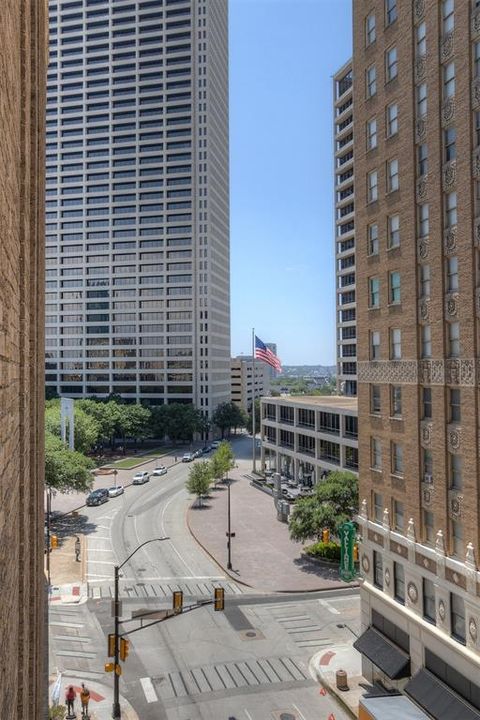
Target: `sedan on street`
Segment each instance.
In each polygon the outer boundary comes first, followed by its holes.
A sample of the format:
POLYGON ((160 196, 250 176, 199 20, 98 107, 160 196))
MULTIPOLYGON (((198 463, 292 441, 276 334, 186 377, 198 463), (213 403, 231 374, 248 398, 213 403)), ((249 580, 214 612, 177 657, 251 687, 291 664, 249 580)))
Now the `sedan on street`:
POLYGON ((141 472, 137 472, 133 477, 132 482, 133 485, 138 485, 143 484, 149 481, 149 473, 145 471, 141 472))
POLYGON ((189 462, 193 461, 195 457, 193 453, 187 452, 189 453, 185 453, 182 458, 182 462, 189 462))
POLYGON ((152 473, 152 476, 161 476, 167 474, 167 468, 164 466, 160 466, 156 468, 155 468, 152 473))
POLYGON ((121 485, 115 485, 117 486, 110 487, 108 490, 109 497, 113 498, 123 494, 124 492, 124 487, 121 485))

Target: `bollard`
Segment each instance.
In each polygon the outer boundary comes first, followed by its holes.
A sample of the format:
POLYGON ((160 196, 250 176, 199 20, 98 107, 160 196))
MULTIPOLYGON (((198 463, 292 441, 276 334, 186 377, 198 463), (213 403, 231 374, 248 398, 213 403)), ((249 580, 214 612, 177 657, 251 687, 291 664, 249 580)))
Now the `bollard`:
POLYGON ((336 685, 337 689, 342 691, 346 691, 349 689, 348 684, 348 680, 346 671, 342 670, 338 670, 336 673, 336 685))

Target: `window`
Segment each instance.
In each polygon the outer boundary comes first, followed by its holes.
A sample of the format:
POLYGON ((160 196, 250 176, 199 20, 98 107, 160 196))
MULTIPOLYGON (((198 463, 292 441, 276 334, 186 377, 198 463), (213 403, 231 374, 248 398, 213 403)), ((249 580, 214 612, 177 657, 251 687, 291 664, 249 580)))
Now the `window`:
POLYGON ((451 626, 451 633, 452 637, 465 644, 466 640, 465 629, 465 606, 462 598, 454 593, 450 593, 450 604, 451 626))
POLYGON ((447 292, 453 292, 458 291, 459 287, 458 268, 458 259, 455 255, 451 257, 447 258, 447 292))
POLYGON ((402 390, 401 386, 391 386, 391 413, 392 417, 402 417, 402 390))
POLYGON ((367 234, 368 236, 368 255, 374 255, 378 254, 379 250, 378 225, 375 223, 368 226, 367 234))
POLYGON ((449 453, 449 464, 450 486, 451 489, 462 490, 463 486, 462 475, 462 465, 461 456, 449 453))
POLYGON ((430 265, 420 265, 420 298, 426 298, 430 297, 431 280, 430 265))
POLYGON ((433 469, 432 454, 431 450, 426 448, 422 448, 422 461, 423 481, 427 483, 431 483, 433 475, 433 469))
POLYGON ((428 148, 427 144, 420 144, 417 149, 418 157, 418 174, 420 177, 426 174, 428 170, 428 148))
POLYGON ((449 357, 460 357, 460 327, 458 322, 448 323, 448 351, 449 357))
POLYGON ((456 157, 456 130, 453 126, 444 130, 444 156, 445 162, 453 161, 456 157))
POLYGON ((370 354, 372 360, 380 360, 380 331, 371 331, 371 343, 370 354))
POLYGON ((399 271, 394 271, 389 273, 389 300, 390 304, 397 304, 401 302, 401 277, 399 271))
POLYGON ((377 588, 383 589, 383 561, 382 556, 380 552, 373 550, 373 561, 374 579, 374 583, 377 588))
POLYGON ((430 387, 422 387, 422 419, 432 419, 432 396, 430 387))
POLYGON ((378 175, 377 171, 370 171, 367 176, 367 202, 371 203, 378 200, 378 175))
POLYGON ((386 116, 387 122, 387 137, 390 137, 394 135, 398 132, 398 105, 395 103, 387 106, 386 116))
POLYGON ((371 65, 366 71, 366 95, 367 99, 375 95, 376 93, 376 69, 375 65, 371 65))
POLYGON ((404 568, 402 564, 394 562, 393 568, 394 574, 394 596, 397 601, 403 604, 405 603, 405 579, 404 568))
POLYGON ((380 282, 378 277, 369 278, 369 308, 375 308, 379 307, 380 303, 380 282))
POLYGON ((427 112, 427 87, 426 83, 421 83, 417 88, 417 114, 418 118, 425 116, 427 112))
POLYGON ((429 234, 429 204, 425 203, 418 206, 418 226, 419 238, 426 238, 429 234))
POLYGON ((445 198, 446 218, 446 227, 448 228, 453 226, 457 224, 457 195, 454 191, 446 194, 445 198))
POLYGON ((452 519, 451 523, 452 539, 452 554, 460 558, 464 555, 463 530, 461 523, 457 521, 452 519))
POLYGON ((453 61, 444 66, 443 71, 443 96, 444 100, 451 97, 455 94, 455 66, 453 61))
POLYGON ((423 57, 426 53, 426 23, 422 22, 417 26, 416 31, 416 53, 417 57, 423 57))
POLYGON ((391 443, 391 470, 394 475, 403 475, 403 449, 401 445, 397 443, 391 443))
POLYGON ((377 147, 377 122, 376 118, 372 118, 367 122, 366 131, 366 136, 367 148, 368 150, 373 149, 377 147))
POLYGON ((402 354, 401 353, 401 329, 395 328, 390 330, 390 339, 391 355, 391 359, 394 360, 401 359, 402 354))
POLYGON ((399 174, 398 159, 393 159, 387 162, 387 192, 393 192, 399 189, 399 174))
POLYGON ((452 32, 454 28, 454 0, 442 0, 442 20, 443 34, 444 36, 452 32))
POLYGON ((381 411, 381 402, 380 385, 371 385, 371 414, 379 414, 381 411))
POLYGON ((434 526, 434 518, 433 514, 429 511, 423 510, 424 532, 424 541, 428 544, 433 544, 435 539, 434 526))
POLYGON ((423 617, 431 623, 436 624, 435 601, 435 587, 433 582, 427 578, 423 578, 422 588, 423 592, 423 617))
POLYGON ((461 393, 460 389, 450 388, 449 393, 449 421, 453 423, 457 423, 461 421, 461 393))
MULTIPOLYGON (((383 499, 382 495, 378 493, 373 493, 373 499, 374 519, 378 522, 382 522, 383 518, 383 499)), ((375 442, 379 444, 379 441, 375 439, 372 439, 372 443, 375 442)), ((375 465, 372 460, 372 467, 379 467, 379 465, 375 465)), ((381 463, 381 452, 380 454, 380 465, 381 463)), ((373 458, 373 452, 372 455, 373 458)))
POLYGON ((394 22, 397 18, 397 0, 385 0, 385 25, 389 25, 394 22))
POLYGON ((385 58, 385 63, 386 81, 388 82, 392 80, 397 77, 398 71, 398 58, 396 46, 386 51, 385 58))
POLYGON ((371 13, 366 17, 365 24, 365 36, 366 46, 371 45, 376 39, 376 21, 375 14, 371 13))
POLYGON ((388 217, 387 222, 387 234, 388 248, 391 249, 400 246, 400 216, 396 214, 388 217))
POLYGON ((432 355, 431 329, 431 325, 423 325, 421 328, 421 358, 430 358, 432 355))

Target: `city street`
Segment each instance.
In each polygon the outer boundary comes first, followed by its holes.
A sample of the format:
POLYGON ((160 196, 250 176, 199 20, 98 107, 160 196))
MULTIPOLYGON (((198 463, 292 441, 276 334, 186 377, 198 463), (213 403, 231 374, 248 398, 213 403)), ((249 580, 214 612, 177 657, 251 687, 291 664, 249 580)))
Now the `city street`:
MULTIPOLYGON (((125 494, 98 507, 80 509, 79 522, 86 531, 88 600, 77 605, 50 605, 50 672, 63 671, 66 684, 70 676, 111 690, 113 678, 102 669, 107 659, 107 634, 112 631, 113 568, 146 540, 168 536, 168 540, 150 544, 137 552, 121 570, 120 590, 124 633, 140 626, 139 620, 130 621, 133 612, 150 611, 171 607, 172 591, 182 589, 185 606, 212 598, 214 587, 223 586, 226 595, 225 612, 216 612, 210 605, 130 635, 131 653, 123 667, 120 690, 142 720, 197 720, 210 718, 245 720, 315 720, 333 715, 336 720, 349 717, 332 696, 320 694, 320 687, 308 671, 311 656, 344 642, 345 633, 357 632, 359 603, 355 588, 304 594, 260 594, 231 580, 195 542, 185 522, 186 511, 191 501, 183 487, 191 464, 178 464, 168 469, 168 474, 126 489, 125 494)), ((92 718, 108 718, 108 704, 92 701, 92 718)), ((127 483, 135 471, 120 471, 117 482, 127 483)), ((239 440, 239 451, 247 446, 247 438, 239 440)), ((159 463, 153 462, 141 467, 150 471, 159 463)), ((98 698, 108 695, 99 691, 98 698)))

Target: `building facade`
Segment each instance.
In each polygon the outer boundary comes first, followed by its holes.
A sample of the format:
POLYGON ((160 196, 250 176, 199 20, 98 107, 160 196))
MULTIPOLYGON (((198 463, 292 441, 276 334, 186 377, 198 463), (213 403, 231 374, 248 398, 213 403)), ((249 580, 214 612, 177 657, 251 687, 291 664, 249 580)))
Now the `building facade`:
POLYGON ((46 589, 44 571, 43 503, 44 321, 44 158, 45 92, 48 32, 46 3, 36 0, 5 0, 2 4, 0 30, 0 94, 2 101, 0 120, 0 223, 2 230, 0 245, 0 448, 0 644, 0 718, 46 718, 47 675, 45 662, 48 656, 45 611, 46 589))
POLYGON ((355 252, 354 187, 353 95, 353 83, 352 64, 350 60, 333 77, 334 137, 334 149, 335 167, 334 171, 335 195, 335 250, 336 272, 336 343, 337 365, 337 391, 348 396, 357 396, 356 321, 356 275, 355 252))
POLYGON ((254 398, 259 399, 263 396, 269 394, 270 388, 270 366, 263 362, 258 360, 255 361, 255 369, 253 362, 252 357, 240 356, 231 359, 231 401, 247 413, 251 412, 254 398))
POLYGON ((50 2, 50 63, 48 72, 46 242, 46 385, 53 391, 70 397, 120 395, 127 400, 153 403, 190 402, 206 413, 230 398, 229 224, 227 4, 224 0, 141 0, 127 2, 76 0, 68 3, 50 2))
POLYGON ((361 591, 363 635, 357 646, 364 654, 364 674, 391 687, 401 688, 434 717, 440 717, 431 705, 434 695, 451 711, 448 717, 480 718, 480 575, 478 571, 479 537, 479 278, 480 36, 480 7, 477 1, 438 0, 354 0, 354 87, 357 296, 358 332, 360 522, 362 541, 360 559, 364 579, 361 591), (379 650, 387 637, 392 665, 385 664, 379 650))
POLYGON ((278 471, 283 476, 299 484, 313 485, 329 471, 347 470, 357 474, 358 468, 358 445, 357 402, 355 398, 327 396, 262 397, 261 406, 261 472, 268 470, 278 471))

